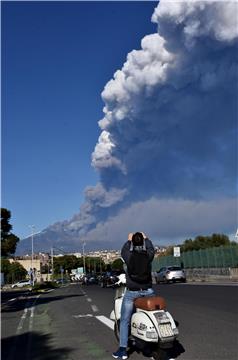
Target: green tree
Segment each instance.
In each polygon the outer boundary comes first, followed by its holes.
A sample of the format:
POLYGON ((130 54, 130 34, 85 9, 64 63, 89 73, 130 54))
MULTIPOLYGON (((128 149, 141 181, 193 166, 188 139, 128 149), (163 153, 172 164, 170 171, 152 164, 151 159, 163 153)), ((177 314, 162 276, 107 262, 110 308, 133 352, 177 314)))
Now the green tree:
POLYGON ((11 232, 12 226, 10 223, 11 213, 10 211, 4 208, 1 208, 1 255, 6 257, 10 255, 15 253, 17 244, 19 240, 19 238, 11 232))
POLYGON ((119 271, 123 270, 123 263, 122 259, 118 258, 120 259, 117 259, 113 261, 111 266, 112 270, 121 270, 119 271))
POLYGON ((2 273, 3 271, 5 280, 7 283, 12 282, 12 283, 26 278, 27 272, 23 266, 19 263, 16 261, 15 261, 11 263, 10 262, 8 259, 2 259, 1 264, 1 271, 2 273))
POLYGON ((103 260, 99 257, 86 257, 85 259, 86 271, 90 273, 93 272, 100 272, 105 270, 105 264, 103 260))
MULTIPOLYGON (((63 255, 65 256, 58 257, 54 257, 54 274, 60 274, 61 270, 61 266, 64 270, 64 271, 68 271, 68 273, 70 273, 72 269, 76 269, 80 267, 83 267, 83 257, 77 258, 76 256, 72 255, 63 255)), ((85 257, 85 261, 86 271, 87 273, 92 272, 98 272, 105 269, 105 265, 103 261, 100 257, 85 257)))
POLYGON ((83 266, 83 260, 80 258, 75 257, 77 256, 71 255, 65 255, 63 256, 54 258, 54 273, 56 274, 60 274, 61 272, 61 268, 65 269, 64 270, 64 271, 68 271, 70 273, 72 269, 75 269, 79 267, 83 266))
POLYGON ((181 252, 185 252, 195 250, 210 248, 215 247, 223 246, 227 246, 233 244, 230 241, 228 236, 223 234, 215 234, 215 233, 210 236, 204 236, 200 235, 196 236, 194 240, 190 239, 185 240, 183 244, 181 246, 181 252))

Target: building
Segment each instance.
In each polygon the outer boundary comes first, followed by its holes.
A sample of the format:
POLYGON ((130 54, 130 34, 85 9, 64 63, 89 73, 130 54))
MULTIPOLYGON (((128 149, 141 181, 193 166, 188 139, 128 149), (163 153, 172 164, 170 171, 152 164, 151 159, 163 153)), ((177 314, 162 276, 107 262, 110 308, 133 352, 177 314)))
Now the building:
POLYGON ((49 272, 50 264, 51 259, 50 258, 49 254, 38 253, 40 254, 37 254, 39 255, 33 254, 33 260, 31 255, 27 255, 19 257, 15 257, 11 259, 9 259, 10 263, 17 262, 21 264, 27 272, 29 277, 30 277, 32 269, 33 269, 35 276, 35 281, 39 282, 42 281, 48 280, 50 276, 49 272), (45 273, 45 269, 48 269, 47 273, 45 273))

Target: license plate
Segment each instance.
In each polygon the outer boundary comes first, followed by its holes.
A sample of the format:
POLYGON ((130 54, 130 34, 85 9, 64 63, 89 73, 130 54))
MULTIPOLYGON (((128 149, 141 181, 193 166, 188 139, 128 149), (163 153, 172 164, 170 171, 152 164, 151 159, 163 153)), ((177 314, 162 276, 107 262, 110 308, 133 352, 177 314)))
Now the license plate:
POLYGON ((170 324, 160 324, 159 326, 159 330, 162 337, 170 337, 174 335, 173 332, 172 328, 170 324))

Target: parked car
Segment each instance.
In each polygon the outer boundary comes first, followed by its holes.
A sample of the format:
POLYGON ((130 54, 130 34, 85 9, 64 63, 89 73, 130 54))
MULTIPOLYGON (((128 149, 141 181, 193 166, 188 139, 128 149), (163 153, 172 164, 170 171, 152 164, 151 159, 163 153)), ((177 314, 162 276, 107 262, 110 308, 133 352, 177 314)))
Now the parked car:
POLYGON ((53 281, 57 283, 55 284, 64 284, 68 281, 66 279, 59 278, 57 279, 56 279, 53 281))
POLYGON ((98 279, 96 275, 87 274, 87 275, 83 277, 82 282, 82 284, 87 285, 99 284, 98 283, 98 279))
POLYGON ((186 282, 186 276, 184 271, 181 267, 177 266, 169 266, 165 267, 162 267, 157 273, 157 283, 163 282, 167 282, 166 283, 179 281, 182 282, 186 282))
POLYGON ((25 286, 29 286, 32 285, 30 280, 22 280, 12 285, 12 288, 16 288, 16 287, 20 288, 25 286))

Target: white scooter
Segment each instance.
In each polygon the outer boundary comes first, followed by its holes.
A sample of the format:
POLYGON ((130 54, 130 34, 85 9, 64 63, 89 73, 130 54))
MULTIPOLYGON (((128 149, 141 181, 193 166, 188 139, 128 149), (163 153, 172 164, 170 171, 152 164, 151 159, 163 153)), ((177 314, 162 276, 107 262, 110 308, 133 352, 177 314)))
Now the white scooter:
MULTIPOLYGON (((174 320, 170 313, 166 309, 165 301, 162 297, 156 296, 151 297, 144 297, 138 298, 134 301, 135 307, 135 313, 133 313, 131 320, 129 341, 137 348, 141 350, 149 345, 152 355, 155 360, 161 360, 168 359, 167 351, 173 347, 179 332, 174 320)), ((116 284, 119 286, 116 291, 115 300, 115 306, 110 315, 110 319, 115 322, 114 329, 115 335, 118 341, 119 339, 119 332, 122 302, 124 294, 126 290, 125 286, 126 282, 125 274, 120 274, 119 280, 116 284)))

